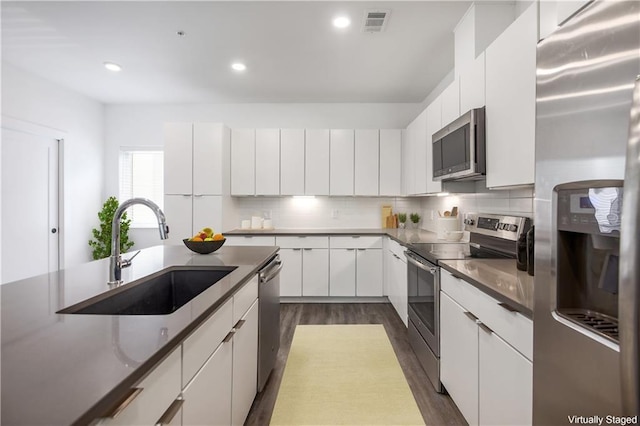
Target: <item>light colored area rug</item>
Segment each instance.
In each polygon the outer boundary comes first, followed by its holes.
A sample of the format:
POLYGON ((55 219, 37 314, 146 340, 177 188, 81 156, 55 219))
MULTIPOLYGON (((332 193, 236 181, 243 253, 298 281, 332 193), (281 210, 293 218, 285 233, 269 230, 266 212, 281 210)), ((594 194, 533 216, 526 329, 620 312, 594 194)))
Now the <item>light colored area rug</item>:
POLYGON ((297 325, 270 425, 424 425, 424 422, 383 326, 377 325, 297 325))

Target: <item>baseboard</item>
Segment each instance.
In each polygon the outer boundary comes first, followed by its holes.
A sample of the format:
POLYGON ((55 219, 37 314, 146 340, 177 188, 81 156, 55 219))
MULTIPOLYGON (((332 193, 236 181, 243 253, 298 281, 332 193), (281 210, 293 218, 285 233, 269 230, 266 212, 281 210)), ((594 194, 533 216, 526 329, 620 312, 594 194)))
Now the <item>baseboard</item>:
POLYGON ((389 299, 385 296, 379 297, 336 297, 321 296, 317 297, 280 297, 280 303, 390 303, 389 299))

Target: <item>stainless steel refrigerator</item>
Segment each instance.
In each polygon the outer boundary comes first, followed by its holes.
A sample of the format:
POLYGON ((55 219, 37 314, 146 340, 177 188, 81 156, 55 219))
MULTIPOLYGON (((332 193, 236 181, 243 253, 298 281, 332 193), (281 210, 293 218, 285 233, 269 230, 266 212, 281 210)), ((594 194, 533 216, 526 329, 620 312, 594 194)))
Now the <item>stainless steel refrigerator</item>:
POLYGON ((638 414, 638 296, 640 252, 635 246, 640 238, 639 218, 640 161, 640 87, 636 79, 640 72, 640 1, 594 1, 586 6, 538 45, 537 64, 535 220, 535 269, 533 423, 540 425, 571 424, 602 420, 606 424, 617 416, 638 414))

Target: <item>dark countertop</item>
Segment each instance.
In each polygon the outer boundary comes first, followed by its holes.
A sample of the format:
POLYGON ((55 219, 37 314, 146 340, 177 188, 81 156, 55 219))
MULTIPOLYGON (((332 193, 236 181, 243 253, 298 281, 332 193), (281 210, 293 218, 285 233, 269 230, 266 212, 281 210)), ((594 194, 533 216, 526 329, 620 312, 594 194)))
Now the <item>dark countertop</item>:
POLYGON ((444 240, 437 240, 437 233, 419 229, 373 228, 341 228, 297 229, 293 228, 291 229, 253 230, 247 229, 236 229, 225 233, 226 236, 294 236, 298 235, 317 236, 338 236, 342 235, 381 236, 388 236, 404 246, 413 243, 439 243, 451 242, 444 240))
POLYGON ((511 306, 530 319, 533 319, 534 289, 534 277, 529 275, 525 271, 521 271, 516 268, 516 261, 512 259, 469 259, 465 260, 446 260, 440 261, 440 265, 453 274, 463 279, 491 296, 511 306))
POLYGON ((130 267, 123 270, 122 277, 126 284, 170 267, 238 266, 235 270, 178 310, 169 315, 135 316, 56 314, 58 310, 107 291, 108 259, 99 260, 68 269, 7 284, 0 286, 1 305, 2 375, 1 379, 2 389, 1 424, 50 425, 86 424, 102 414, 165 357, 227 299, 256 273, 277 251, 279 247, 223 247, 218 252, 207 255, 195 254, 183 246, 156 246, 141 251, 130 267))

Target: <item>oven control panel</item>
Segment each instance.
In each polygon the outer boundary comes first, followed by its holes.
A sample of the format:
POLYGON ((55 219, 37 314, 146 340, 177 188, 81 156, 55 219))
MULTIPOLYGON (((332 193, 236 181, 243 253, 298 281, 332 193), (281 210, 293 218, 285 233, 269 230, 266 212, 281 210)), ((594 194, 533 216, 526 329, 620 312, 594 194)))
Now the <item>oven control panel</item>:
POLYGON ((520 234, 527 232, 530 227, 530 219, 525 217, 521 217, 501 215, 486 214, 478 213, 468 213, 464 215, 463 223, 465 224, 465 230, 474 233, 487 235, 515 241, 517 241, 520 234))

